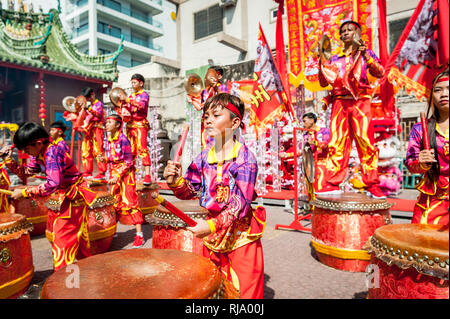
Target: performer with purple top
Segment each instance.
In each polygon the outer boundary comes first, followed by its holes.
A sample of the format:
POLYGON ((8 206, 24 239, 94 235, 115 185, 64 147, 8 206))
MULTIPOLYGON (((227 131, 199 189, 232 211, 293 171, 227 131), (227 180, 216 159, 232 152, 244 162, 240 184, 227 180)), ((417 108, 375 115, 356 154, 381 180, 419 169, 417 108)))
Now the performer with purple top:
POLYGON ((430 145, 431 149, 428 150, 424 148, 423 138, 424 134, 421 123, 415 124, 411 130, 405 163, 410 172, 415 173, 424 174, 424 178, 416 187, 420 193, 416 204, 413 213, 412 223, 449 225, 449 72, 446 70, 435 77, 428 104, 427 114, 428 118, 427 122, 430 145))
POLYGON ((48 220, 53 228, 54 238, 52 244, 54 271, 74 262, 75 258, 80 259, 91 255, 87 228, 88 224, 87 207, 93 203, 96 197, 96 193, 89 189, 81 174, 76 167, 63 143, 54 144, 50 142, 48 133, 43 127, 35 123, 28 122, 18 128, 13 138, 14 146, 31 156, 27 166, 21 166, 11 158, 12 148, 5 148, 0 151, 0 155, 8 168, 21 179, 43 172, 48 176, 46 182, 38 186, 29 186, 23 189, 15 189, 11 197, 17 200, 23 197, 44 197, 57 192, 61 204, 58 212, 48 211, 48 220))
POLYGON ((265 211, 263 207, 251 208, 251 202, 256 199, 255 185, 257 176, 257 161, 242 139, 236 138, 234 133, 242 124, 244 105, 240 99, 225 93, 220 93, 207 100, 204 109, 204 115, 203 119, 205 130, 209 137, 214 138, 215 142, 208 145, 189 166, 184 177, 181 176, 181 163, 169 161, 164 173, 169 186, 177 197, 181 199, 188 199, 199 198, 201 206, 207 208, 209 212, 206 220, 198 220, 195 227, 188 227, 196 236, 204 238, 204 256, 210 259, 221 269, 222 273, 241 292, 241 298, 263 298, 264 268, 262 245, 260 240, 265 226, 265 211))
MULTIPOLYGON (((82 161, 84 170, 84 176, 92 176, 93 170, 93 162, 96 157, 104 152, 103 146, 104 132, 104 107, 102 102, 97 99, 93 89, 88 87, 83 90, 82 95, 85 96, 90 105, 86 109, 87 113, 82 130, 85 134, 82 143, 82 161)), ((95 177, 99 179, 105 177, 105 173, 107 169, 106 165, 97 161, 97 165, 99 172, 95 177)))

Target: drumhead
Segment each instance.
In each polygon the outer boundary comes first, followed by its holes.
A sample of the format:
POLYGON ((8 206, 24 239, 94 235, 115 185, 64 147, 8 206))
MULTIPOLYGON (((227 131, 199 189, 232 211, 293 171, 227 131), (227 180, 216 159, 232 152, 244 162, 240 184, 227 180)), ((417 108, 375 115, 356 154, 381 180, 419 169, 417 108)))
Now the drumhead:
POLYGON ((397 224, 393 225, 386 225, 378 228, 366 244, 366 249, 371 252, 375 253, 376 257, 390 264, 394 263, 402 269, 413 267, 419 272, 448 280, 449 268, 449 232, 448 228, 444 229, 439 225, 411 224, 397 224))
POLYGON ((42 289, 41 298, 46 299, 202 299, 219 297, 223 292, 221 275, 217 267, 206 258, 189 252, 176 250, 143 248, 144 249, 123 250, 115 251, 89 257, 75 263, 78 267, 80 276, 79 285, 83 289, 74 289, 66 285, 68 274, 64 271, 57 271, 48 278, 42 289))

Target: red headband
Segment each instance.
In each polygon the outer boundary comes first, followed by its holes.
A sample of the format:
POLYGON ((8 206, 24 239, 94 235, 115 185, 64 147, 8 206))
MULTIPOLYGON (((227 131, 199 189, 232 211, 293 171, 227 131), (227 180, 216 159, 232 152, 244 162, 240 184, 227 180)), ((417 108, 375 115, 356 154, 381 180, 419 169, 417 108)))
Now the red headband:
POLYGON ((107 119, 112 119, 118 122, 122 123, 123 121, 121 117, 113 116, 111 115, 106 118, 107 119))
POLYGON ((242 116, 239 111, 237 107, 231 103, 228 103, 228 105, 223 106, 228 109, 231 112, 237 116, 238 116, 241 121, 242 121, 242 116))
POLYGON ((449 77, 443 77, 439 78, 436 82, 436 83, 449 81, 449 77))

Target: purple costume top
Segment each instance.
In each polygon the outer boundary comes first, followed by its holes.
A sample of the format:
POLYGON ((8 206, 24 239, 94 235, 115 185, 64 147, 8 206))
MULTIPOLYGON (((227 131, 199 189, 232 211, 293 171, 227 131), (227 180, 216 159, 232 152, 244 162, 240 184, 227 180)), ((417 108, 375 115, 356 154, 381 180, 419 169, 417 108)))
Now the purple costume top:
POLYGON ((212 232, 204 241, 206 247, 217 252, 223 252, 232 250, 258 239, 262 236, 261 227, 253 227, 256 221, 263 225, 265 221, 265 211, 263 216, 259 216, 255 221, 255 211, 251 206, 252 201, 256 199, 255 185, 257 176, 257 162, 255 157, 242 140, 235 140, 233 150, 226 156, 224 161, 218 161, 214 144, 209 145, 196 157, 187 170, 185 176, 170 186, 176 196, 181 199, 188 199, 199 198, 201 206, 209 210, 207 220, 212 232), (258 229, 261 233, 252 233, 258 229), (252 229, 249 228, 252 223, 252 229))
MULTIPOLYGON (((449 129, 447 128, 446 132, 442 132, 436 123, 436 134, 437 154, 440 170, 440 174, 434 182, 430 180, 426 174, 424 178, 416 187, 420 192, 430 195, 435 195, 442 196, 448 200, 449 192, 449 129)), ((410 172, 415 173, 423 174, 427 172, 427 168, 419 163, 418 159, 420 151, 423 150, 422 135, 422 127, 421 123, 417 123, 412 127, 409 140, 405 163, 410 172)))
POLYGON ((130 142, 126 135, 119 131, 113 136, 109 136, 107 139, 106 137, 104 142, 105 150, 105 157, 108 163, 111 163, 113 166, 113 170, 119 174, 119 178, 122 178, 128 171, 134 167, 133 156, 130 142))

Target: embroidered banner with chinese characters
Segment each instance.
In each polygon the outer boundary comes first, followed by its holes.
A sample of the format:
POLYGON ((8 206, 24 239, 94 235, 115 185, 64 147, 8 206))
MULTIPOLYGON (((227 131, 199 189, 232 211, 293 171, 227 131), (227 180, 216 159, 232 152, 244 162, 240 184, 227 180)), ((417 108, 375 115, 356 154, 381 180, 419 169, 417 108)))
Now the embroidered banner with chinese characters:
POLYGON ((286 4, 289 39, 289 59, 290 69, 289 80, 291 84, 297 87, 304 81, 305 88, 312 92, 324 90, 320 85, 318 79, 318 46, 322 35, 327 34, 331 41, 332 47, 332 54, 336 54, 342 49, 339 34, 339 27, 341 23, 347 20, 355 20, 361 25, 362 31, 362 39, 370 50, 373 46, 373 27, 372 0, 286 0, 286 4))

